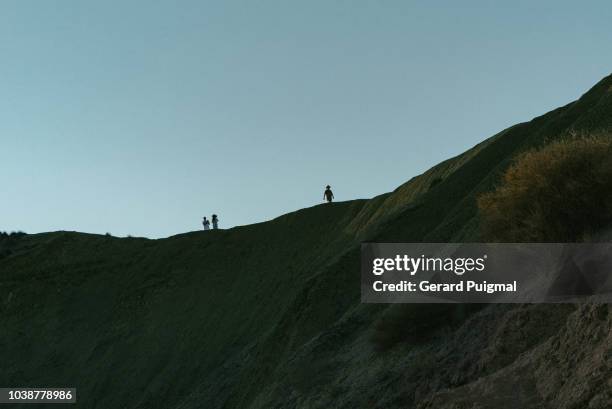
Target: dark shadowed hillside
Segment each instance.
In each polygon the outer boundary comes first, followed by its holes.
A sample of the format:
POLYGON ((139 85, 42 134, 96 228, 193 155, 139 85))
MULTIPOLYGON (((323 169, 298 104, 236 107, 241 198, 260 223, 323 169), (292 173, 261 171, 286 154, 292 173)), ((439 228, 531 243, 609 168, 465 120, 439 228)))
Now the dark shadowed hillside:
POLYGON ((492 189, 517 153, 562 137, 612 131, 612 75, 601 81, 577 101, 527 122, 510 127, 459 156, 447 160, 389 193, 369 200, 360 200, 310 207, 267 222, 221 231, 195 232, 158 240, 107 237, 69 232, 59 232, 0 239, 0 386, 77 386, 80 408, 263 408, 587 408, 612 408, 612 317, 610 305, 493 305, 468 311, 457 306, 435 311, 428 305, 416 305, 417 317, 442 316, 437 325, 420 342, 398 342, 382 352, 371 341, 379 318, 398 306, 360 305, 359 248, 360 241, 435 242, 480 240, 476 197, 492 189))

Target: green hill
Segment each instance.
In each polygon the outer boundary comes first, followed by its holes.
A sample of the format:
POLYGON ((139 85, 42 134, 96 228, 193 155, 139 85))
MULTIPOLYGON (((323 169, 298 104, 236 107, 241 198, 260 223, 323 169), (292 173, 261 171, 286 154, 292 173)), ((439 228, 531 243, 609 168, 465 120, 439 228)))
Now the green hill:
POLYGON ((487 397, 493 404, 478 407, 565 408, 610 408, 610 361, 601 361, 602 350, 610 354, 612 332, 610 306, 492 305, 475 312, 452 306, 441 311, 426 305, 412 307, 424 320, 435 314, 445 318, 418 344, 400 343, 381 353, 370 342, 380 316, 399 306, 360 305, 359 248, 360 241, 478 241, 479 233, 476 196, 491 189, 517 153, 558 137, 612 131, 612 76, 606 77, 575 102, 503 131, 462 154, 440 164, 389 193, 375 198, 321 205, 284 215, 268 222, 218 231, 188 233, 160 240, 114 237, 62 232, 0 238, 0 386, 77 386, 79 407, 86 408, 459 408, 476 407, 477 398, 487 397), (563 359, 577 354, 582 360, 563 359))

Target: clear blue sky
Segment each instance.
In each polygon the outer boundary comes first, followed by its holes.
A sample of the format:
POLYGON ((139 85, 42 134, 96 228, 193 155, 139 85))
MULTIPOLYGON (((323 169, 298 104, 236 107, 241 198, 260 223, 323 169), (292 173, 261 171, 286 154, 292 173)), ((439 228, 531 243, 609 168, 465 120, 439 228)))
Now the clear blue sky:
POLYGON ((321 202, 324 185, 331 184, 338 200, 371 197, 392 189, 438 162, 463 151, 508 126, 526 120, 574 100, 612 70, 612 3, 567 1, 279 1, 5 1, 0 2, 0 122, 2 193, 0 204, 0 230, 50 231, 65 230, 157 237, 198 229, 202 215, 220 214, 222 228, 261 221, 321 202))

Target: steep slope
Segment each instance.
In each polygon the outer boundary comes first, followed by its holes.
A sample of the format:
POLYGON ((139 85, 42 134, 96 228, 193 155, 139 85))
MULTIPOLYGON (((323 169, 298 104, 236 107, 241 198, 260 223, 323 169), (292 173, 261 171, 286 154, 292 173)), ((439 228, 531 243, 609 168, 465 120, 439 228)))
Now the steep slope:
MULTIPOLYGON (((292 307, 287 312, 281 324, 255 355, 263 357, 244 376, 244 380, 226 407, 348 407, 411 407, 427 394, 440 388, 459 385, 487 374, 494 366, 481 362, 477 368, 456 357, 462 351, 441 352, 440 359, 431 358, 432 349, 446 347, 445 340, 434 340, 425 348, 394 351, 383 356, 375 353, 369 340, 373 322, 385 307, 359 305, 359 267, 358 250, 354 249, 312 279, 292 307), (430 373, 434 368, 442 368, 453 375, 430 373), (268 377, 262 376, 262 367, 267 368, 268 377)), ((378 199, 381 207, 396 200, 403 205, 392 207, 388 217, 384 217, 369 239, 381 241, 478 241, 478 224, 475 199, 478 194, 491 188, 517 152, 539 145, 548 140, 578 133, 597 132, 611 129, 612 107, 612 77, 607 77, 579 100, 529 122, 509 128, 467 153, 440 165, 404 185, 387 197, 378 199), (408 186, 413 186, 419 193, 413 195, 408 186), (432 186, 430 181, 441 179, 432 186), (403 201, 393 195, 406 197, 403 201)), ((552 335, 571 311, 563 307, 543 307, 556 326, 539 325, 524 333, 535 338, 530 342, 519 343, 523 348, 510 348, 511 353, 490 359, 506 362, 552 335)), ((468 332, 477 331, 488 325, 492 314, 503 316, 492 306, 468 332)), ((498 339, 494 332, 479 344, 484 347, 498 339)), ((427 315, 427 306, 418 307, 427 315)), ((479 349, 474 352, 474 360, 479 357, 479 349)))
MULTIPOLYGON (((549 345, 566 338, 567 354, 581 351, 580 340, 570 341, 563 331, 582 312, 566 306, 490 306, 468 317, 463 325, 444 326, 421 345, 400 345, 385 353, 376 352, 370 341, 374 321, 390 307, 359 304, 359 241, 478 241, 477 195, 492 188, 515 154, 553 138, 612 129, 612 77, 607 77, 574 103, 505 130, 463 154, 442 163, 387 194, 371 199, 315 206, 263 223, 221 231, 189 233, 161 240, 126 239, 62 232, 21 237, 2 245, 10 250, 0 252, 0 385, 77 386, 80 408, 369 408, 452 407, 455 403, 469 406, 465 391, 494 396, 499 372, 518 373, 526 367, 511 363, 531 355, 542 373, 552 364, 549 345), (510 338, 506 334, 520 322, 521 332, 510 338)), ((526 401, 545 408, 559 385, 526 379, 526 401)), ((593 382, 584 384, 582 402, 593 402, 593 409, 606 400, 593 390, 601 387, 606 367, 596 365, 602 373, 593 382)), ((582 351, 596 361, 607 344, 594 343, 582 351)), ((593 329, 609 321, 609 309, 594 313, 593 329)), ((417 307, 425 316, 430 313, 426 305, 417 307)), ((566 372, 582 370, 568 365, 566 372)), ((448 314, 463 313, 455 307, 448 314)))
MULTIPOLYGON (((612 309, 610 305, 593 304, 580 306, 564 320, 555 334, 519 356, 512 362, 495 372, 462 386, 452 389, 443 390, 420 402, 419 408, 451 409, 458 407, 476 407, 479 402, 486 401, 490 406, 501 409, 522 408, 526 409, 547 407, 563 409, 576 408, 608 408, 612 406, 612 309)), ((516 312, 509 317, 502 328, 518 330, 532 326, 527 320, 532 319, 535 315, 516 312)), ((543 324, 551 317, 540 314, 539 325, 543 324)), ((496 341, 503 342, 502 336, 511 334, 497 334, 496 341)))

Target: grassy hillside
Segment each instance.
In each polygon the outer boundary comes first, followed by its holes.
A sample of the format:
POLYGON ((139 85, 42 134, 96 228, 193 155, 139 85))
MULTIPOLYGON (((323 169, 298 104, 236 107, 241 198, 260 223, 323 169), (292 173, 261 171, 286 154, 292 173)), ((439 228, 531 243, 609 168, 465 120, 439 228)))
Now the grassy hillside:
MULTIPOLYGON (((479 383, 501 370, 513 375, 512 361, 528 353, 543 354, 547 344, 576 313, 599 320, 602 312, 561 306, 491 306, 471 315, 457 307, 442 312, 452 325, 443 325, 418 345, 400 344, 383 353, 374 349, 371 340, 376 321, 392 307, 359 304, 359 242, 364 241, 472 241, 480 239, 476 196, 492 189, 517 153, 561 137, 612 129, 612 77, 607 77, 577 101, 542 116, 503 131, 461 155, 440 164, 389 193, 372 199, 321 205, 288 214, 268 222, 221 231, 195 232, 158 240, 108 237, 67 232, 0 238, 0 386, 77 386, 81 408, 388 408, 439 407, 468 399, 461 388, 479 389, 479 383), (511 329, 520 323, 520 336, 511 329)), ((535 380, 526 387, 524 407, 547 407, 542 394, 535 380)), ((418 316, 441 314, 421 305, 418 316)), ((571 352, 571 333, 566 333, 566 349, 571 352)), ((608 309, 600 322, 609 326, 608 309)), ((545 360, 537 369, 545 371, 545 360)), ((591 389, 602 385, 594 381, 591 389)))

